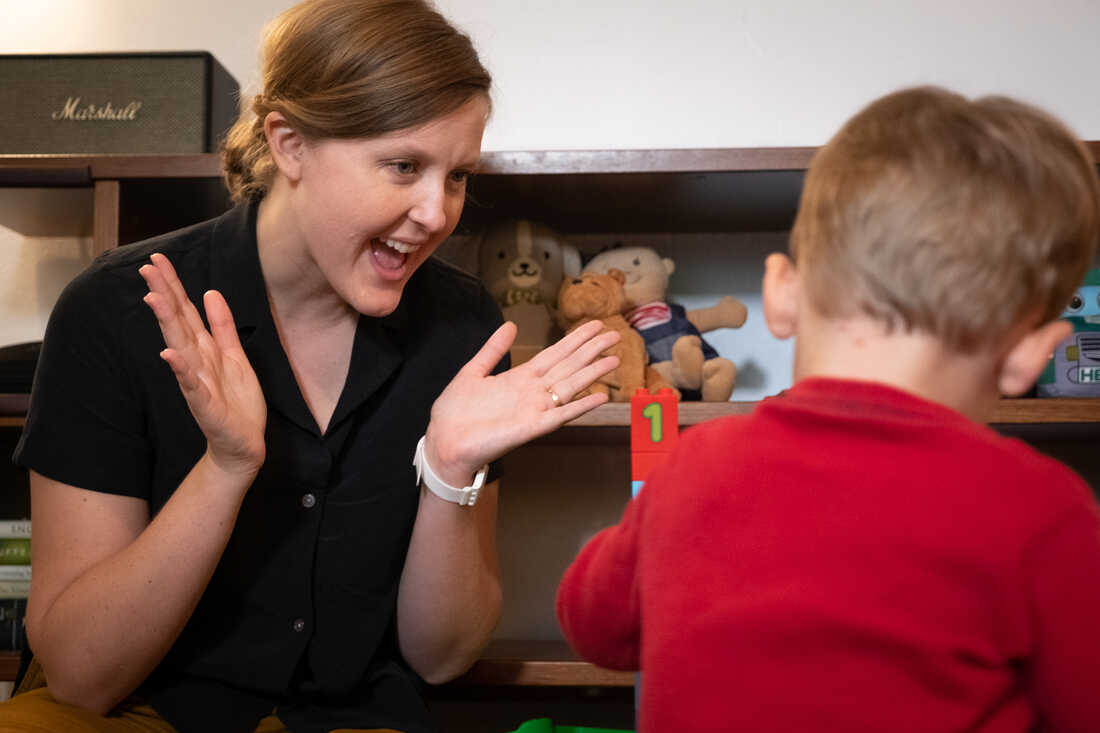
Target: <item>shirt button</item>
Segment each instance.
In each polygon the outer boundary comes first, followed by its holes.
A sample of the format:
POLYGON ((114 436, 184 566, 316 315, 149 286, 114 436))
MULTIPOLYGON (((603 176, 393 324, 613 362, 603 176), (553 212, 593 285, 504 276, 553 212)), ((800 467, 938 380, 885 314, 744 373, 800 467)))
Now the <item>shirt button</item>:
POLYGON ((295 619, 292 625, 293 630, 300 633, 300 632, 304 631, 306 625, 304 619, 295 619))
POLYGON ((303 507, 308 509, 314 507, 316 503, 316 496, 312 493, 305 493, 301 498, 301 504, 303 507))

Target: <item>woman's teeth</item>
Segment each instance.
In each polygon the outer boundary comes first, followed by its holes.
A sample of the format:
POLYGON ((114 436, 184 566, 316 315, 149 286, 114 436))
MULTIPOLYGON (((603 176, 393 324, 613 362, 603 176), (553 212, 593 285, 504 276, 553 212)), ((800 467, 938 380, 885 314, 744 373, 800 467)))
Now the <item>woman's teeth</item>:
POLYGON ((394 249, 400 253, 407 254, 414 252, 419 249, 419 245, 412 245, 397 240, 389 239, 383 239, 382 242, 387 246, 394 249))

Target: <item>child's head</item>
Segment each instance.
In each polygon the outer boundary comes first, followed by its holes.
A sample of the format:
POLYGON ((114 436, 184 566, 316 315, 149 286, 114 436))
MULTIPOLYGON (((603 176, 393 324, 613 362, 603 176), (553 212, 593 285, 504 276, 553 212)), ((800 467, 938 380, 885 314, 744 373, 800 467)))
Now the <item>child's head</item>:
POLYGON ((851 119, 816 155, 808 171, 790 245, 807 303, 826 319, 868 316, 892 331, 918 332, 934 337, 948 350, 964 354, 996 346, 1024 322, 1037 326, 1058 316, 1083 278, 1100 236, 1100 183, 1095 165, 1084 147, 1064 125, 1039 109, 1000 96, 971 101, 943 89, 919 88, 896 92, 874 102, 851 119))

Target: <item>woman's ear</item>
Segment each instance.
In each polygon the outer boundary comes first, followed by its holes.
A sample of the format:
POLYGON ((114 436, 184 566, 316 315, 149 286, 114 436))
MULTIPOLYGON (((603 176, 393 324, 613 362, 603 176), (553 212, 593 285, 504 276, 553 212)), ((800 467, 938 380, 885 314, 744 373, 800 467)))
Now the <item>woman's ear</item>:
POLYGON ((997 378, 998 387, 1002 395, 1011 396, 1021 395, 1031 388, 1048 362, 1054 351, 1060 343, 1069 337, 1072 332, 1072 326, 1068 321, 1056 320, 1029 331, 1011 347, 1002 361, 997 378))
POLYGON ((772 335, 779 339, 790 338, 796 334, 797 329, 800 288, 798 274, 794 264, 785 254, 773 253, 765 259, 765 272, 762 285, 762 304, 766 324, 772 335))
POLYGON ((273 160, 281 173, 292 182, 296 182, 300 178, 301 172, 301 159, 305 143, 303 136, 293 128, 282 114, 278 112, 269 112, 264 120, 263 128, 273 160))

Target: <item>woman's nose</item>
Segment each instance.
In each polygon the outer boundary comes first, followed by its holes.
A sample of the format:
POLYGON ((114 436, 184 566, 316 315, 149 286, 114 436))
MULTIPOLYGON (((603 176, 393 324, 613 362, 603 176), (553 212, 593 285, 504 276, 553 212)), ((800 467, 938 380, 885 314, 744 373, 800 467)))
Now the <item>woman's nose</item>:
POLYGON ((418 191, 418 197, 409 214, 410 218, 426 230, 432 232, 442 229, 447 224, 447 195, 444 184, 437 184, 425 183, 418 191))

